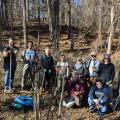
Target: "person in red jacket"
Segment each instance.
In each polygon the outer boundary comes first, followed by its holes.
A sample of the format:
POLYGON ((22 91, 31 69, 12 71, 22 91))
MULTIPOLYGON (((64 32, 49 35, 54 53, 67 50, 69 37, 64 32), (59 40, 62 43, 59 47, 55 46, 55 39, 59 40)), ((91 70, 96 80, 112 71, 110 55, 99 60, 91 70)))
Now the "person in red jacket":
POLYGON ((78 81, 74 81, 70 83, 70 81, 67 85, 67 88, 69 88, 68 91, 68 97, 64 100, 63 101, 63 106, 69 108, 75 105, 78 106, 82 105, 81 104, 82 99, 84 94, 85 93, 84 88, 81 82, 79 81, 81 80, 76 80, 78 81))

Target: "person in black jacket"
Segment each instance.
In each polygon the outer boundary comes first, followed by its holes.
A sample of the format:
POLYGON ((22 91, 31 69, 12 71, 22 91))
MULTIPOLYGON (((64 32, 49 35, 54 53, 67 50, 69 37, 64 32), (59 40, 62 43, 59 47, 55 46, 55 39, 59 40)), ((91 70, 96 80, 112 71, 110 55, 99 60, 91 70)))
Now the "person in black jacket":
POLYGON ((106 54, 104 56, 103 63, 101 63, 99 67, 98 76, 103 82, 104 83, 110 86, 111 87, 112 87, 112 83, 114 79, 115 73, 115 67, 113 63, 111 63, 110 55, 106 54))
MULTIPOLYGON (((118 78, 118 83, 119 93, 119 97, 120 95, 120 71, 119 69, 118 78)), ((120 70, 120 65, 119 68, 120 70)))
POLYGON ((8 44, 4 49, 3 53, 4 61, 4 66, 5 74, 4 83, 5 81, 4 86, 5 84, 4 92, 14 92, 13 86, 14 78, 15 73, 17 65, 17 61, 16 60, 18 52, 18 48, 14 45, 14 41, 10 38, 8 42, 10 42, 8 44))
POLYGON ((54 61, 52 56, 51 55, 50 48, 48 47, 45 48, 45 53, 44 54, 41 58, 41 63, 42 69, 45 73, 45 81, 44 86, 45 88, 43 89, 49 89, 50 87, 50 80, 53 74, 54 68, 54 61))

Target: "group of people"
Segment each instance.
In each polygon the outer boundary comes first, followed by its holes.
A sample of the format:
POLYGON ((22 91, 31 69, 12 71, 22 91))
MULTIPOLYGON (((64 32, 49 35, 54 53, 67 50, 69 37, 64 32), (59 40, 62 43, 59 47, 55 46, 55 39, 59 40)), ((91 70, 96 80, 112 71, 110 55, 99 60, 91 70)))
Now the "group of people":
MULTIPOLYGON (((92 112, 97 108, 99 116, 100 115, 101 116, 106 112, 108 111, 108 107, 109 105, 113 105, 113 99, 112 84, 114 79, 115 73, 115 67, 113 63, 111 62, 110 55, 106 54, 104 54, 102 62, 96 59, 97 55, 96 52, 91 52, 90 56, 89 58, 84 60, 84 62, 82 58, 77 58, 76 62, 72 65, 68 62, 65 56, 66 55, 61 55, 58 60, 56 64, 52 56, 51 57, 51 52, 49 47, 46 47, 45 50, 44 55, 40 56, 39 56, 37 52, 33 47, 33 42, 29 41, 31 42, 28 42, 27 47, 22 53, 21 57, 24 64, 22 78, 21 85, 21 89, 24 90, 26 89, 27 77, 26 79, 28 72, 31 76, 32 82, 35 79, 34 66, 40 64, 40 69, 44 74, 45 72, 44 90, 46 91, 50 89, 51 85, 50 84, 51 79, 56 78, 57 75, 57 80, 55 85, 56 87, 54 92, 54 96, 55 96, 60 93, 62 89, 64 89, 64 93, 63 106, 69 108, 75 106, 81 106, 81 105, 86 99, 87 97, 87 101, 89 106, 89 111, 92 112)), ((14 76, 16 69, 17 63, 16 59, 18 52, 18 48, 14 45, 14 41, 11 39, 9 39, 9 44, 5 48, 3 52, 4 62, 4 68, 5 72, 4 81, 4 92, 13 92, 14 90, 13 84, 14 80, 14 76)), ((120 80, 120 71, 118 77, 120 80)))

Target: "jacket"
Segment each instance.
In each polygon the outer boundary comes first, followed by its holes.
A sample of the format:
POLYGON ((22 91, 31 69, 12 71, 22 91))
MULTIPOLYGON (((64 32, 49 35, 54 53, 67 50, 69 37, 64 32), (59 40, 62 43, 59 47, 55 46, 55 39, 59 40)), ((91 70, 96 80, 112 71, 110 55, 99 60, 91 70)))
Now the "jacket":
POLYGON ((101 63, 99 67, 98 76, 101 80, 105 83, 111 80, 113 81, 114 80, 115 72, 115 68, 114 64, 111 63, 107 64, 101 63))

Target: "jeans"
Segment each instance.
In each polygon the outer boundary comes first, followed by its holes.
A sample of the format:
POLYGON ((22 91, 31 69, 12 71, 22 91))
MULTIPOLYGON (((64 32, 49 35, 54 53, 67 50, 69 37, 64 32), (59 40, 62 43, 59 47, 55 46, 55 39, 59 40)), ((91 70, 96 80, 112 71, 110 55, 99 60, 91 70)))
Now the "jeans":
POLYGON ((11 66, 11 73, 10 72, 10 64, 4 64, 4 68, 5 74, 4 79, 5 89, 12 89, 13 88, 13 84, 14 76, 16 69, 16 65, 14 62, 11 66), (11 74, 11 76, 9 75, 11 74))
MULTIPOLYGON (((91 111, 95 110, 94 109, 95 104, 92 98, 88 97, 89 110, 91 111)), ((103 106, 101 103, 100 107, 101 105, 101 112, 103 113, 107 112, 107 105, 104 104, 103 106)))

